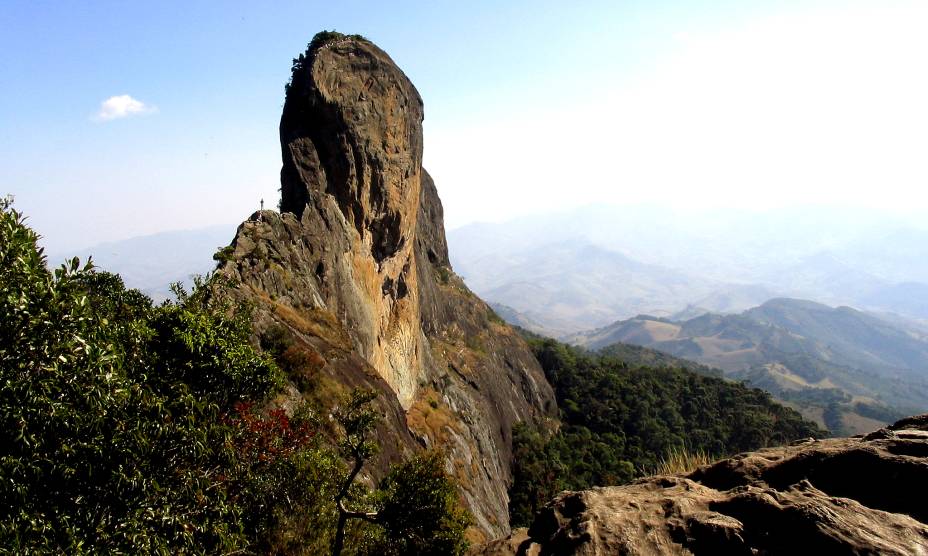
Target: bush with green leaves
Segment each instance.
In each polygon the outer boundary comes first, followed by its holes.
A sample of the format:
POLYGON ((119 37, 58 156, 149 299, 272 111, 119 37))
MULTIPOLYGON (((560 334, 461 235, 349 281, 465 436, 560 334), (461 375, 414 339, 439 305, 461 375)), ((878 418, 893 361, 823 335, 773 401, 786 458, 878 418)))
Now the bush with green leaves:
POLYGON ((444 458, 439 451, 427 451, 393 467, 388 475, 380 482, 376 505, 378 517, 377 523, 384 530, 377 552, 384 555, 452 555, 463 554, 468 547, 463 534, 471 522, 469 515, 461 509, 455 485, 444 470, 444 458))
POLYGON ((460 506, 454 481, 445 471, 443 453, 433 450, 424 452, 393 466, 373 493, 366 492, 355 480, 365 464, 379 449, 371 438, 379 419, 371 404, 375 398, 374 392, 356 388, 335 411, 335 417, 342 429, 341 452, 353 463, 335 498, 339 514, 332 555, 341 556, 345 532, 350 519, 358 523, 366 539, 364 552, 383 556, 412 554, 423 555, 461 555, 468 549, 464 534, 471 518, 460 506))
MULTIPOLYGON (((339 515, 336 499, 349 471, 316 415, 304 405, 289 414, 266 403, 284 379, 271 358, 250 344, 252 329, 248 307, 224 303, 220 279, 197 280, 191 293, 175 286, 176 301, 156 306, 147 296, 125 287, 120 277, 72 260, 50 271, 36 236, 8 199, 0 199, 0 500, 0 548, 11 553, 157 553, 263 553, 318 554, 332 550, 339 515)), ((367 529, 352 523, 345 536, 350 554, 402 553, 406 546, 427 552, 462 546, 463 517, 452 503, 453 483, 435 467, 436 461, 415 459, 392 472, 381 494, 355 484, 352 491, 365 503, 388 505, 400 522, 387 518, 367 529)), ((359 405, 365 416, 353 431, 371 430, 367 397, 359 405)))
POLYGON ((157 306, 139 292, 126 289, 118 276, 93 270, 91 263, 81 266, 76 259, 49 271, 36 234, 6 199, 0 205, 0 498, 0 545, 15 552, 213 552, 250 546, 259 532, 248 529, 252 483, 267 479, 243 472, 247 455, 237 452, 234 441, 241 429, 226 419, 235 401, 265 398, 280 382, 279 373, 272 361, 250 346, 247 315, 216 301, 205 282, 174 303, 157 306))

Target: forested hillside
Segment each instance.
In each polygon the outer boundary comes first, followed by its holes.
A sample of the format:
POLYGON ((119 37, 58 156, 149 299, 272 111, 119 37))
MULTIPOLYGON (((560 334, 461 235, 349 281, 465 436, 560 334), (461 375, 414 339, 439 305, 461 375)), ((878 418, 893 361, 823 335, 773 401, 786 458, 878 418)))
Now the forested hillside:
POLYGON ((557 434, 549 435, 523 427, 514 432, 514 483, 511 490, 511 517, 513 526, 526 525, 536 509, 561 490, 578 490, 596 486, 621 484, 654 471, 663 459, 676 452, 702 453, 712 456, 721 456, 762 447, 787 443, 797 438, 822 437, 826 433, 813 423, 805 420, 796 412, 773 401, 767 392, 679 368, 638 366, 609 355, 592 354, 549 339, 532 339, 531 344, 556 392, 562 425, 557 434))
POLYGON ((646 367, 671 367, 684 369, 695 373, 718 378, 723 377, 724 372, 720 369, 701 364, 691 360, 679 358, 663 352, 641 346, 618 342, 602 348, 597 352, 601 355, 618 360, 627 365, 635 367, 639 366, 646 367))

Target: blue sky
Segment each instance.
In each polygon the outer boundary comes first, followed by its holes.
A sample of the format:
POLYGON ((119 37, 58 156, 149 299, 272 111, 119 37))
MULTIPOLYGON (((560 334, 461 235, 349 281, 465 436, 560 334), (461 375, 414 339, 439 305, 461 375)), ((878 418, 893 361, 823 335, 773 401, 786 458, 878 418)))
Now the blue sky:
POLYGON ((280 160, 277 127, 290 62, 318 30, 330 29, 366 35, 388 52, 415 83, 426 103, 425 163, 437 180, 450 226, 587 203, 667 202, 712 207, 761 208, 806 202, 854 204, 910 213, 926 210, 927 87, 923 69, 928 15, 924 2, 878 2, 417 2, 68 2, 6 1, 0 11, 0 192, 11 192, 53 251, 159 231, 239 222, 255 209, 260 198, 274 206, 280 160), (129 116, 100 119, 101 103, 124 94, 143 104, 129 116))

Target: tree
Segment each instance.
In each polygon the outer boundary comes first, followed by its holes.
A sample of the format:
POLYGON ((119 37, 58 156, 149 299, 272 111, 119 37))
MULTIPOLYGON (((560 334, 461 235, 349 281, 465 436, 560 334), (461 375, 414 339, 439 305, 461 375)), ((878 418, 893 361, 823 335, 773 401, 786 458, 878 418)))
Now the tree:
POLYGON ((373 391, 355 390, 333 414, 344 431, 340 447, 344 456, 351 460, 351 466, 334 499, 339 515, 332 551, 334 556, 339 556, 344 548, 345 529, 349 519, 361 519, 373 525, 374 541, 370 553, 384 555, 422 554, 449 555, 463 554, 467 547, 463 532, 471 522, 468 514, 459 506, 455 484, 444 470, 442 453, 428 450, 392 467, 390 472, 380 482, 377 492, 368 497, 367 510, 349 509, 345 501, 364 497, 352 493, 356 478, 365 464, 377 451, 378 447, 369 437, 374 430, 379 419, 370 403, 377 397, 373 391))
POLYGON ((380 546, 380 553, 386 555, 450 555, 463 554, 467 547, 463 533, 470 523, 470 516, 459 506, 457 493, 454 483, 445 472, 443 453, 431 450, 419 454, 393 468, 381 482, 377 505, 378 523, 384 530, 384 540, 380 546))
POLYGON ((345 529, 348 519, 353 518, 376 522, 378 516, 377 512, 368 512, 348 509, 345 505, 345 501, 351 493, 351 489, 365 462, 377 452, 378 446, 368 438, 376 425, 379 418, 369 405, 376 397, 376 392, 357 389, 352 392, 347 400, 335 411, 334 416, 343 429, 343 435, 340 448, 344 456, 351 460, 351 467, 334 498, 338 512, 338 521, 332 551, 334 556, 340 556, 344 546, 345 529))

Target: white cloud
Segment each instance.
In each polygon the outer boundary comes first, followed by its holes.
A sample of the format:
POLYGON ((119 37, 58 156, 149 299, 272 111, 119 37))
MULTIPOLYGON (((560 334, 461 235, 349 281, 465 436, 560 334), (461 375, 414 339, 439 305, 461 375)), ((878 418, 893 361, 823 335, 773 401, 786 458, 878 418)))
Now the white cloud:
POLYGON ((99 110, 94 119, 98 121, 108 121, 132 116, 152 113, 157 111, 156 107, 147 104, 134 98, 129 95, 117 95, 109 98, 102 102, 99 110))

